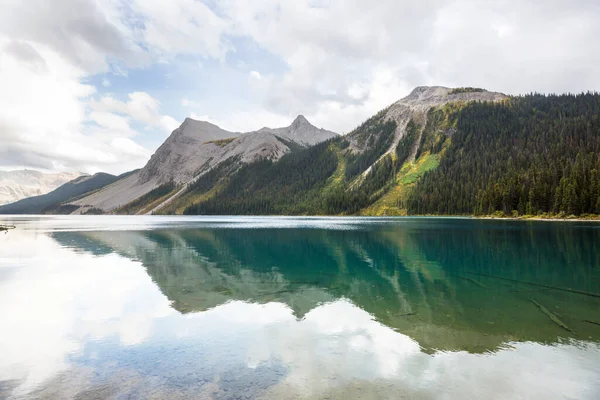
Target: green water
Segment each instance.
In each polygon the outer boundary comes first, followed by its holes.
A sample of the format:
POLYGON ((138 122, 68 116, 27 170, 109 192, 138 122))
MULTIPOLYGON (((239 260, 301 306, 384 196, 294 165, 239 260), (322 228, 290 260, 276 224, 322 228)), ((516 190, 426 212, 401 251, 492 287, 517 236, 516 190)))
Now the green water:
POLYGON ((17 224, 17 229, 0 237, 0 319, 6 323, 0 338, 0 354, 8 354, 8 360, 0 361, 0 396, 64 398, 400 398, 600 398, 600 223, 523 222, 417 218, 407 219, 315 218, 130 218, 116 217, 44 218, 6 217, 3 221, 17 224))

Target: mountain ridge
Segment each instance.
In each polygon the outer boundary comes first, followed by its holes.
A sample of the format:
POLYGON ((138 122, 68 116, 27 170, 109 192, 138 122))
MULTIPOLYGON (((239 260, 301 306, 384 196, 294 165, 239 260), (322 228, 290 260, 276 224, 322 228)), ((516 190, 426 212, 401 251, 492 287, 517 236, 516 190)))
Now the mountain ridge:
MULTIPOLYGON (((371 117, 348 135, 285 157, 271 165, 258 163, 247 165, 231 177, 227 171, 198 185, 199 191, 194 202, 183 210, 184 214, 217 215, 451 215, 554 216, 585 216, 600 213, 600 93, 509 96, 476 88, 448 88, 438 87, 417 87, 410 94, 371 117)), ((167 209, 166 212, 179 212, 181 209, 167 209)))
MULTIPOLYGON (((394 132, 394 136, 387 150, 371 165, 362 172, 353 185, 360 184, 376 164, 396 149, 401 139, 405 137, 407 133, 408 124, 412 120, 417 122, 424 127, 427 122, 427 113, 431 108, 450 103, 483 102, 496 102, 506 100, 507 96, 501 93, 488 91, 484 89, 466 88, 462 91, 458 93, 453 93, 456 89, 440 86, 419 86, 412 90, 410 94, 394 103, 384 110, 384 119, 395 121, 397 126, 394 132)), ((358 148, 356 141, 353 141, 353 132, 347 134, 351 144, 355 149, 358 148)), ((416 145, 409 155, 409 161, 413 161, 418 149, 416 145)), ((420 141, 422 131, 421 129, 418 136, 417 145, 420 141)))
POLYGON ((82 214, 90 209, 115 214, 174 214, 345 215, 436 215, 501 214, 505 216, 538 215, 579 215, 600 214, 600 94, 588 92, 583 94, 510 96, 473 87, 420 86, 368 119, 347 135, 342 136, 314 127, 301 114, 287 127, 262 129, 245 133, 226 131, 211 123, 187 119, 163 144, 144 168, 90 194, 71 201, 69 205, 82 214))
POLYGON ((151 157, 146 166, 138 172, 99 191, 86 198, 76 201, 71 205, 83 207, 78 212, 84 211, 84 207, 98 208, 108 212, 124 206, 138 198, 163 185, 173 183, 177 186, 188 185, 198 177, 226 160, 236 159, 239 165, 251 163, 262 159, 277 160, 293 150, 286 141, 292 142, 300 147, 310 146, 336 136, 336 133, 314 127, 302 116, 298 116, 289 126, 281 128, 269 128, 243 133, 227 131, 209 122, 187 118, 164 142, 151 157))

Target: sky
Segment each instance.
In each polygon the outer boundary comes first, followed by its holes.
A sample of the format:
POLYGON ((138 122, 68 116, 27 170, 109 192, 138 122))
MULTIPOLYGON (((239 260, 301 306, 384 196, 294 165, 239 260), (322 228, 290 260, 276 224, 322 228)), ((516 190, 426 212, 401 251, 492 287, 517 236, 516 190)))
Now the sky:
POLYGON ((288 126, 297 114, 304 114, 313 125, 345 134, 375 113, 422 85, 473 86, 510 94, 600 91, 600 3, 596 0, 376 0, 168 0, 4 0, 0 12, 0 170, 29 168, 45 171, 68 171, 121 173, 144 165, 152 153, 186 117, 210 121, 230 131, 251 131, 264 127, 288 126))

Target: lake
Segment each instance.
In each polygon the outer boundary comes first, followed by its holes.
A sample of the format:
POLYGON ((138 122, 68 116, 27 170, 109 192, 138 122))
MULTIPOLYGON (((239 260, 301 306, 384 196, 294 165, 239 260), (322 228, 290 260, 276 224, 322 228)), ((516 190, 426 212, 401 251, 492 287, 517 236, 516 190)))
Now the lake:
POLYGON ((200 399, 455 399, 474 398, 497 399, 600 399, 600 222, 538 222, 433 218, 154 217, 86 216, 1 216, 0 222, 18 226, 0 237, 0 398, 97 399, 113 398, 200 399))

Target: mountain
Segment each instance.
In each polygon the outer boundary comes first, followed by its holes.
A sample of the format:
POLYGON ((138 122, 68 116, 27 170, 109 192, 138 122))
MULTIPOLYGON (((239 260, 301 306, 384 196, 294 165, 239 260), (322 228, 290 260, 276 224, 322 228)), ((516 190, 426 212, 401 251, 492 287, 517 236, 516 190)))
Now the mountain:
POLYGON ((233 169, 260 160, 277 160, 286 154, 315 144, 337 136, 335 133, 314 127, 302 116, 298 116, 289 127, 272 129, 266 128, 246 133, 228 132, 211 123, 187 118, 156 151, 144 168, 104 189, 71 203, 82 208, 77 212, 82 212, 91 207, 104 210, 105 212, 128 213, 148 212, 162 205, 161 199, 171 201, 179 194, 184 194, 186 186, 217 166, 226 164, 233 169))
MULTIPOLYGON (((440 158, 439 167, 424 176, 407 199, 407 212, 415 214, 497 214, 503 216, 539 215, 564 217, 600 214, 600 93, 586 93, 575 95, 531 95, 511 98, 508 102, 500 104, 472 104, 459 110, 445 113, 445 118, 454 121, 450 141, 440 158)), ((431 141, 424 146, 425 151, 436 152, 440 146, 435 144, 433 135, 431 141)), ((450 124, 439 121, 438 126, 443 127, 450 124)))
POLYGON ((242 134, 225 131, 210 123, 188 119, 159 148, 144 168, 98 191, 69 202, 68 207, 78 213, 90 211, 119 214, 322 215, 452 215, 551 216, 562 217, 600 215, 600 97, 599 93, 510 96, 477 88, 416 87, 409 95, 381 111, 344 136, 314 127, 301 115, 289 126, 275 129, 267 128, 242 134))
MULTIPOLYGON (((315 146, 301 152, 283 157, 280 161, 271 165, 257 163, 246 166, 234 176, 227 179, 227 184, 212 196, 186 209, 185 214, 354 214, 360 212, 372 203, 391 187, 393 180, 405 162, 412 163, 415 159, 429 118, 430 110, 448 106, 457 106, 475 102, 501 102, 508 98, 504 95, 479 89, 458 90, 442 87, 418 87, 408 96, 398 101, 370 118, 349 134, 315 146)), ((220 178, 225 183, 226 170, 220 178)), ((199 179, 206 180, 213 177, 206 176, 199 179)))
POLYGON ((65 183, 82 175, 81 173, 68 173, 68 172, 48 174, 32 170, 16 170, 14 171, 0 171, 0 205, 8 204, 28 197, 42 195, 47 193, 55 189, 65 183))
POLYGON ((0 206, 0 214, 25 214, 54 213, 62 213, 74 210, 67 208, 61 208, 61 204, 81 195, 101 188, 118 180, 116 176, 104 173, 98 173, 92 176, 81 176, 62 185, 49 193, 43 195, 26 198, 16 202, 2 206, 0 206))
POLYGON ((162 212, 183 212, 187 214, 279 214, 390 215, 437 214, 450 215, 495 214, 512 216, 527 215, 559 216, 600 214, 600 94, 590 93, 575 95, 542 95, 510 96, 475 88, 418 87, 409 95, 370 118, 349 134, 285 156, 276 162, 265 161, 249 164, 232 174, 226 167, 217 168, 194 183, 196 201, 182 210, 165 208, 162 212))

